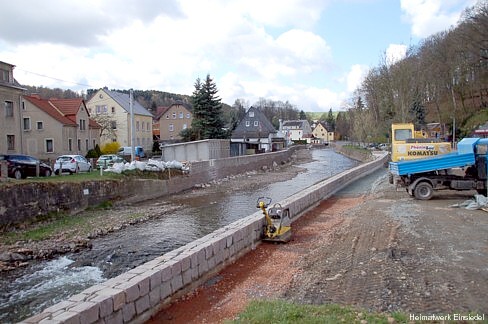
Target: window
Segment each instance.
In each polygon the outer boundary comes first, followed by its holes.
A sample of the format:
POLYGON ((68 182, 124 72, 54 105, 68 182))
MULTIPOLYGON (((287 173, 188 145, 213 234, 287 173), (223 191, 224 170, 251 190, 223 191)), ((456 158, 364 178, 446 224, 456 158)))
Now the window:
POLYGON ((43 122, 41 121, 37 121, 37 130, 41 130, 45 129, 43 127, 43 122))
POLYGON ((23 130, 26 131, 30 131, 31 129, 31 121, 30 117, 24 117, 23 120, 23 130))
POLYGON ((187 129, 187 124, 185 124, 187 123, 183 124, 183 128, 181 129, 187 129))
POLYGON ((89 147, 89 141, 87 138, 85 141, 86 151, 88 151, 89 147))
POLYGON ((254 126, 259 126, 259 121, 254 121, 254 126))
POLYGON ((0 70, 0 81, 6 82, 9 83, 10 81, 10 75, 9 70, 1 69, 0 70))
POLYGON ((107 113, 107 105, 96 105, 96 114, 102 114, 107 113))
POLYGON ((94 150, 96 146, 96 142, 94 139, 93 141, 93 148, 94 150))
POLYGON ((111 107, 111 110, 112 114, 115 114, 115 107, 111 107))
POLYGON ((5 101, 4 105, 5 107, 5 116, 8 117, 13 117, 13 102, 11 101, 5 101))
POLYGON ((140 126, 139 121, 136 121, 136 131, 139 131, 140 130, 140 126))
POLYGON ((78 139, 77 144, 78 151, 81 151, 81 139, 78 139))
POLYGON ((184 116, 183 112, 180 112, 179 114, 179 118, 182 119, 184 118, 184 116))
POLYGON ((26 108, 25 103, 26 102, 22 101, 22 109, 24 112, 26 108))
POLYGON ((249 117, 254 117, 254 111, 250 111, 249 113, 249 117))
POLYGON ((190 113, 187 113, 186 116, 188 120, 191 116, 190 113))
POLYGON ((176 119, 176 112, 173 112, 172 114, 172 118, 175 119, 176 119))
POLYGON ((250 126, 250 122, 248 119, 246 122, 246 127, 249 127, 250 126))
POLYGON ((72 143, 73 145, 72 140, 70 137, 68 140, 68 151, 72 152, 73 150, 72 143))
POLYGON ((80 119, 79 126, 80 131, 82 131, 86 130, 86 120, 82 119, 80 119))
POLYGON ((7 150, 15 150, 15 135, 7 135, 7 150))
POLYGON ((396 129, 394 132, 394 140, 398 141, 405 140, 409 138, 412 138, 412 133, 410 129, 396 129))
POLYGON ((175 125, 171 124, 169 126, 169 131, 172 132, 174 131, 174 126, 175 125))
POLYGON ((111 128, 113 129, 117 129, 117 126, 116 121, 111 121, 111 128))
POLYGON ((148 132, 150 132, 150 124, 151 123, 147 122, 147 127, 146 127, 148 132))
POLYGON ((166 115, 166 119, 169 119, 169 115, 166 115))
POLYGON ((53 139, 46 139, 45 142, 46 153, 53 153, 54 151, 53 143, 53 139))

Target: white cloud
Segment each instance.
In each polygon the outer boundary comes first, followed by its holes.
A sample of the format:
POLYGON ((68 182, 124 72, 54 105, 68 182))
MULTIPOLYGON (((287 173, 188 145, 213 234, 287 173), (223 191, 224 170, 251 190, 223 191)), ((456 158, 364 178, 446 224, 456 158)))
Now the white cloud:
POLYGON ((348 73, 346 78, 347 86, 347 91, 352 92, 359 88, 369 70, 369 67, 364 65, 360 65, 356 64, 357 65, 353 65, 348 73))
POLYGON ((387 49, 386 52, 386 64, 391 65, 403 59, 406 55, 407 47, 406 45, 394 44, 390 44, 387 49))
POLYGON ((412 35, 422 38, 425 38, 440 31, 445 30, 454 25, 458 22, 462 10, 466 8, 466 6, 473 5, 477 0, 401 0, 401 9, 405 12, 407 21, 412 24, 412 35))

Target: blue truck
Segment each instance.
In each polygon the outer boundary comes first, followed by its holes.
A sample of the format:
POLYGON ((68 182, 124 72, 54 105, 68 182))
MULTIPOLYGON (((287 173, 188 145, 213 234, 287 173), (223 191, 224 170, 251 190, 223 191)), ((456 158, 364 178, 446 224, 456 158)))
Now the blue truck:
POLYGON ((487 195, 487 165, 488 139, 474 138, 464 138, 457 145, 457 151, 442 155, 414 160, 391 162, 389 164, 389 170, 398 180, 397 184, 404 186, 409 194, 420 200, 427 200, 432 198, 435 190, 477 190, 479 194, 487 195))

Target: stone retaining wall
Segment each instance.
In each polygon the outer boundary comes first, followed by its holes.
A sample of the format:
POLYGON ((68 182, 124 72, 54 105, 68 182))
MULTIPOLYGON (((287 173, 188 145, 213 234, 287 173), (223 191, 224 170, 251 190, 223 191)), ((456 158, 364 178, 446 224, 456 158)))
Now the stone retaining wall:
POLYGON ((39 217, 60 211, 72 213, 76 213, 90 207, 108 201, 122 201, 133 202, 156 198, 175 193, 192 188, 195 184, 208 182, 224 178, 228 176, 264 168, 272 168, 273 164, 281 164, 290 161, 292 154, 297 150, 305 147, 294 146, 287 150, 276 152, 253 155, 225 158, 216 160, 200 161, 191 163, 191 171, 189 175, 174 177, 168 180, 129 179, 119 180, 92 181, 74 182, 69 180, 62 182, 33 182, 6 184, 0 187, 0 194, 3 198, 0 202, 0 229, 7 229, 11 226, 34 221, 39 217))
MULTIPOLYGON (((226 226, 184 246, 174 250, 103 283, 93 286, 70 298, 46 309, 41 313, 27 319, 22 323, 74 323, 78 324, 99 323, 142 323, 177 298, 191 291, 260 243, 265 219, 260 211, 226 226)), ((285 208, 289 208, 294 221, 305 212, 348 184, 382 167, 387 157, 384 153, 375 160, 350 169, 310 187, 280 202, 285 208)))

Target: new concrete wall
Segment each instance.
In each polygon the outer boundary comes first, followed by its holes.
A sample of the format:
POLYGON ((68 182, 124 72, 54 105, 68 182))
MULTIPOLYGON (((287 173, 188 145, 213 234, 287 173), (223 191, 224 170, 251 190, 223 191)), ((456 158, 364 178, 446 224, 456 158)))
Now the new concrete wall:
POLYGON ((205 140, 174 144, 164 145, 162 148, 162 154, 163 160, 168 161, 202 161, 206 160, 226 158, 230 156, 230 140, 222 139, 208 139, 210 140, 205 140))
MULTIPOLYGON (((261 212, 256 212, 199 239, 150 261, 105 282, 91 287, 76 295, 45 310, 41 313, 27 319, 22 323, 142 323, 177 298, 194 289, 261 242, 262 231, 265 221, 261 212)), ((295 220, 305 212, 348 184, 382 167, 387 158, 385 154, 372 161, 343 172, 308 188, 280 202, 284 208, 288 207, 295 220)))

